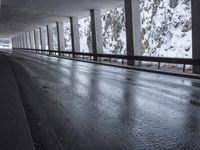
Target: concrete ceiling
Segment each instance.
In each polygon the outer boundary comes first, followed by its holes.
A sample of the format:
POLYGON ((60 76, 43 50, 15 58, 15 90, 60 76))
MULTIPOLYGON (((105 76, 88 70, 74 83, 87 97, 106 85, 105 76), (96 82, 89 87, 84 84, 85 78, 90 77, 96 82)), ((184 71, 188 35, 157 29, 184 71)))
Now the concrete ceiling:
POLYGON ((59 21, 63 21, 67 22, 67 17, 72 16, 83 17, 87 15, 88 15, 90 9, 106 9, 118 7, 123 6, 123 0, 0 0, 1 1, 0 16, 0 37, 11 37, 16 35, 20 33, 30 31, 39 27, 42 26, 59 21))

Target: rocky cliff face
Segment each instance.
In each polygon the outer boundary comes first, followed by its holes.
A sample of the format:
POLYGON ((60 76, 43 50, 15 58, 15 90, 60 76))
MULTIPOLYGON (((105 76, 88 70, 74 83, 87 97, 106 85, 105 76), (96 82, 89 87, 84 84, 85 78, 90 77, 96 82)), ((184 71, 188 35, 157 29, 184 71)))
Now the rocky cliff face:
POLYGON ((102 23, 103 31, 102 29, 103 34, 102 34, 104 50, 104 53, 119 54, 126 54, 126 34, 125 19, 125 15, 124 8, 118 8, 108 11, 103 11, 102 14, 102 23))
POLYGON ((142 43, 143 47, 144 55, 156 56, 173 57, 192 57, 192 39, 191 35, 192 31, 191 22, 191 0, 141 0, 141 17, 142 39, 142 43))
MULTIPOLYGON (((189 58, 192 57, 192 40, 191 36, 192 32, 191 21, 191 0, 140 0, 140 4, 141 12, 140 11, 141 19, 141 27, 142 43, 142 47, 143 55, 151 56, 172 57, 185 57, 189 58)), ((118 8, 111 10, 102 12, 102 25, 103 37, 104 53, 119 54, 126 54, 126 40, 125 15, 124 8, 118 8)), ((81 51, 89 52, 90 49, 92 49, 91 44, 91 39, 90 18, 81 19, 79 23, 80 31, 81 51)), ((66 33, 66 46, 71 44, 67 44, 70 40, 66 33)), ((67 26, 65 32, 69 33, 67 26)))

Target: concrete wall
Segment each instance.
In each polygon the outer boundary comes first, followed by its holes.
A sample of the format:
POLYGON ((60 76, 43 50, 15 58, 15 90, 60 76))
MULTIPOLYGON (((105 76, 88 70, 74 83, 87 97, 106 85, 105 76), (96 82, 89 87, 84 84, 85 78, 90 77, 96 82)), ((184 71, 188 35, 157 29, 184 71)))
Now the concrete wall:
MULTIPOLYGON (((193 46, 192 44, 193 50, 193 59, 200 59, 200 21, 199 17, 200 13, 200 0, 192 0, 192 36, 193 46)), ((194 66, 193 68, 193 72, 196 73, 200 74, 200 67, 194 66)))

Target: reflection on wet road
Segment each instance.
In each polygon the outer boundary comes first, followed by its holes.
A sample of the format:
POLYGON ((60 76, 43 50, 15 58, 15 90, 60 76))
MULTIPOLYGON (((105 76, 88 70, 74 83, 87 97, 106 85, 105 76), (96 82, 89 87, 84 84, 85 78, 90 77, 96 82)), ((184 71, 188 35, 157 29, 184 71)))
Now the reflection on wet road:
MULTIPOLYGON (((131 70, 88 63, 81 62, 25 53, 14 52, 9 54, 9 58, 13 65, 14 71, 22 77, 16 77, 21 82, 19 86, 25 90, 24 103, 27 103, 27 107, 33 107, 32 111, 38 111, 41 113, 36 113, 41 126, 44 125, 47 130, 46 134, 54 137, 51 141, 57 140, 56 144, 59 149, 76 149, 99 150, 108 150, 159 149, 200 149, 200 81, 191 79, 131 70), (19 71, 20 67, 25 69, 24 73, 19 71)), ((40 140, 44 147, 50 143, 40 140)))

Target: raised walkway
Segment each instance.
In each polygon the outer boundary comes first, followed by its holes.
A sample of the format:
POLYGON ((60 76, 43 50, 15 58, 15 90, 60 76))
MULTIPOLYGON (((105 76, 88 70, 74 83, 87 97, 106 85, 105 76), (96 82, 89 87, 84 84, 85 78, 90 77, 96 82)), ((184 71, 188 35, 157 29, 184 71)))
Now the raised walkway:
POLYGON ((0 150, 33 150, 33 143, 30 132, 28 122, 26 118, 25 112, 22 104, 15 79, 9 63, 8 60, 7 56, 4 55, 0 53, 0 116, 1 120, 0 125, 0 150))

